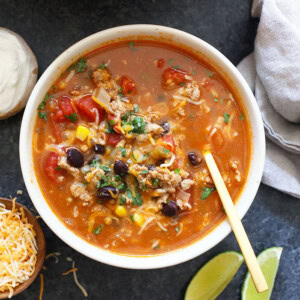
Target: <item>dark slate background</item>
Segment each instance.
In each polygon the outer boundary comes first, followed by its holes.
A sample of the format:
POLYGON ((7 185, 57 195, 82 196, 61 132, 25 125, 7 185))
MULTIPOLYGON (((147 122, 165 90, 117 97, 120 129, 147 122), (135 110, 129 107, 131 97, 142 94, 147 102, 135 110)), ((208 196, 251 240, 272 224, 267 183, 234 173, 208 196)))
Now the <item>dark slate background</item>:
MULTIPOLYGON (((25 1, 0 0, 0 27, 6 27, 20 34, 32 48, 38 59, 40 75, 58 55, 78 40, 98 31, 120 25, 139 23, 160 24, 183 30, 203 39, 218 49, 235 64, 252 51, 258 22, 250 17, 251 0, 227 0, 177 1, 173 0, 149 1, 61 1, 56 0, 48 1, 25 1)), ((43 271, 45 281, 44 300, 84 299, 73 281, 72 276, 60 276, 72 266, 65 260, 68 256, 74 259, 79 270, 78 275, 79 280, 86 288, 89 294, 89 299, 183 299, 185 290, 194 273, 207 261, 220 252, 239 249, 232 233, 217 246, 201 256, 183 264, 165 269, 140 271, 120 269, 99 263, 85 257, 71 249, 55 236, 47 226, 41 222, 46 236, 48 252, 62 252, 57 265, 52 258, 45 263, 47 270, 43 271)), ((300 221, 300 201, 266 186, 262 184, 253 204, 243 221, 245 227, 256 253, 273 246, 282 246, 284 249, 273 293, 272 299, 300 299, 300 237, 299 233, 300 221)), ((15 196, 18 189, 22 189, 25 193, 17 199, 31 208, 33 207, 25 188, 20 169, 18 150, 19 132, 22 116, 22 112, 14 117, 0 122, 0 196, 15 196)), ((246 271, 244 263, 234 279, 219 297, 219 299, 240 299, 241 288, 246 271)), ((21 300, 38 299, 39 289, 39 278, 25 292, 14 298, 21 300)))

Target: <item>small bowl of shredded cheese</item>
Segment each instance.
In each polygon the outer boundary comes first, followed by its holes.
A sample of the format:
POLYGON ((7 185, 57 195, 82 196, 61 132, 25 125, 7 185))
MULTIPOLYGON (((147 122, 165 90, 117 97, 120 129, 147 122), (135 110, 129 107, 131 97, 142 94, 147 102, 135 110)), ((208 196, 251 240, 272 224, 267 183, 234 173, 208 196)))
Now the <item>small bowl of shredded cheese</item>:
POLYGON ((44 261, 45 255, 45 240, 43 232, 36 218, 27 208, 13 200, 0 198, 0 299, 10 298, 26 289, 34 280, 40 271, 44 261))

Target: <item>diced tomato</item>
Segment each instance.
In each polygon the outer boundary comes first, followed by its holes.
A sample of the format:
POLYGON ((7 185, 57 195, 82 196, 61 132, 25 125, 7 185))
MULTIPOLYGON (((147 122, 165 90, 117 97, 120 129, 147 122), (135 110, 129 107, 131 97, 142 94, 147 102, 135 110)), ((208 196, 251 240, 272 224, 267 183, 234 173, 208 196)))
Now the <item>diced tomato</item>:
POLYGON ((168 149, 174 153, 175 153, 175 149, 176 149, 175 143, 172 135, 170 134, 168 135, 166 135, 162 137, 162 141, 165 142, 162 144, 164 144, 163 146, 168 149))
POLYGON ((71 99, 69 97, 65 96, 63 96, 61 100, 59 102, 60 107, 62 110, 64 114, 65 115, 69 116, 74 113, 76 112, 74 110, 71 103, 71 99))
POLYGON ((112 145, 113 146, 117 144, 123 139, 123 135, 117 134, 106 134, 107 138, 108 139, 106 141, 108 145, 112 145))
POLYGON ((167 88, 174 88, 182 83, 186 82, 188 80, 184 77, 189 74, 185 71, 180 69, 171 68, 167 68, 163 73, 163 77, 162 78, 163 82, 162 82, 164 87, 167 88))
POLYGON ((62 131, 59 124, 56 120, 53 119, 55 118, 51 118, 49 119, 50 121, 50 125, 51 123, 53 134, 54 132, 54 137, 56 138, 56 142, 59 143, 63 142, 62 141, 62 131))
POLYGON ((63 96, 58 102, 58 106, 56 106, 53 110, 53 114, 52 119, 57 122, 70 122, 70 119, 65 116, 70 116, 70 115, 75 113, 75 112, 72 106, 70 98, 66 97, 68 96, 63 96))
POLYGON ((57 168, 58 166, 58 160, 59 156, 58 154, 54 152, 50 152, 46 158, 45 157, 43 168, 44 166, 44 171, 48 178, 55 182, 57 182, 58 177, 60 172, 59 171, 57 168))
POLYGON ((99 116, 99 122, 103 121, 105 117, 106 114, 104 109, 101 108, 96 102, 92 100, 92 98, 90 94, 86 95, 85 95, 79 99, 78 100, 75 104, 80 113, 87 117, 89 120, 94 122, 96 120, 97 116, 97 113, 99 116))
POLYGON ((125 95, 132 94, 136 91, 136 85, 135 83, 130 77, 126 76, 122 76, 120 79, 120 85, 122 89, 122 93, 125 95))
POLYGON ((113 115, 108 115, 108 121, 109 123, 113 128, 116 133, 121 133, 120 126, 121 128, 121 122, 120 118, 117 117, 113 115))
POLYGON ((157 67, 160 68, 162 68, 164 65, 164 60, 165 59, 161 58, 159 59, 158 59, 157 63, 157 67))

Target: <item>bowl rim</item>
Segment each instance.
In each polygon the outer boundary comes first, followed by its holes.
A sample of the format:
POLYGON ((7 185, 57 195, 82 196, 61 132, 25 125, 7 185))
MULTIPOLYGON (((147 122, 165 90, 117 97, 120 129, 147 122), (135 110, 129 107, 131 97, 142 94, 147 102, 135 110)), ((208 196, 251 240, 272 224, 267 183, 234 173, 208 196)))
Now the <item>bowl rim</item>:
POLYGON ((236 205, 238 214, 242 218, 248 210, 254 199, 262 177, 265 153, 265 139, 263 123, 257 103, 246 81, 237 69, 225 56, 212 46, 199 38, 180 30, 168 27, 156 25, 137 24, 116 27, 97 32, 79 41, 67 49, 52 62, 41 76, 31 94, 24 112, 21 126, 19 147, 21 168, 25 184, 32 201, 36 209, 45 222, 57 236, 72 248, 86 256, 100 262, 113 266, 131 269, 152 269, 172 266, 192 259, 207 251, 223 240, 231 231, 230 224, 226 218, 203 237, 176 250, 155 255, 128 255, 111 252, 89 243, 68 229, 55 214, 43 196, 37 182, 33 166, 32 155, 32 139, 33 125, 35 120, 32 116, 41 100, 49 89, 53 81, 57 79, 58 71, 65 67, 67 63, 79 58, 83 54, 99 45, 104 41, 114 40, 114 37, 123 36, 129 36, 141 34, 153 36, 164 34, 170 36, 175 40, 186 43, 195 49, 207 55, 215 65, 219 67, 234 84, 249 116, 252 132, 252 156, 247 180, 236 205))

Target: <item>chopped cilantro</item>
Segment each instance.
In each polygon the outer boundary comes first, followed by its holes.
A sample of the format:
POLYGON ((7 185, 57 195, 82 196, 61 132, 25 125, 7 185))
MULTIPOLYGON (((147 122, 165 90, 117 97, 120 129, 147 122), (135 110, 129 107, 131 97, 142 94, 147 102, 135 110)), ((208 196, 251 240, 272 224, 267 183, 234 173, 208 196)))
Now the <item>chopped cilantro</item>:
POLYGON ((142 174, 148 174, 149 172, 149 170, 145 170, 140 173, 142 174))
POLYGON ((208 77, 213 77, 214 74, 209 70, 206 70, 206 73, 208 77))
POLYGON ((55 168, 57 169, 55 170, 61 170, 61 167, 59 166, 55 168))
POLYGON ((104 165, 100 166, 99 168, 105 171, 106 172, 111 172, 111 169, 108 167, 104 165))
POLYGON ((225 123, 228 123, 229 121, 230 115, 227 113, 225 113, 223 114, 225 123))
POLYGON ((122 121, 127 121, 128 119, 128 113, 125 113, 121 118, 122 121))
POLYGON ((105 132, 110 134, 114 134, 115 132, 112 126, 108 123, 108 127, 105 131, 105 132))
POLYGON ((115 181, 122 181, 122 179, 120 175, 115 175, 114 179, 115 177, 115 181))
POLYGON ((126 149, 122 147, 120 147, 120 149, 122 157, 125 157, 126 155, 126 149))
POLYGON ((78 118, 77 119, 77 114, 75 113, 70 114, 69 116, 67 115, 64 116, 71 121, 73 123, 77 122, 78 118))
POLYGON ((195 71, 192 71, 192 75, 195 75, 195 71))
POLYGON ((158 250, 160 246, 161 245, 158 245, 154 247, 154 250, 158 250))
POLYGON ((214 102, 218 102, 218 99, 216 98, 214 98, 214 102))
POLYGON ((139 105, 136 105, 134 109, 134 111, 136 114, 139 110, 139 105))
POLYGON ((135 47, 135 42, 131 41, 129 43, 129 49, 133 51, 137 51, 137 49, 135 47))
POLYGON ((210 188, 206 187, 207 188, 204 188, 201 196, 201 200, 205 200, 212 192, 216 190, 216 188, 214 187, 210 188))
POLYGON ((131 214, 129 215, 132 222, 134 222, 133 214, 132 216, 131 214))
POLYGON ((100 224, 96 230, 94 230, 94 232, 97 236, 101 230, 104 226, 103 224, 100 224))
POLYGON ((108 121, 111 126, 113 126, 117 124, 117 122, 115 120, 111 119, 108 120, 108 121))
POLYGON ((120 190, 126 190, 127 186, 126 184, 122 182, 117 188, 120 190))
POLYGON ((127 195, 129 198, 133 200, 132 203, 133 205, 140 206, 143 204, 143 200, 141 198, 141 194, 136 191, 136 197, 133 197, 133 196, 130 190, 127 190, 127 195))
POLYGON ((156 178, 153 178, 152 181, 154 186, 157 186, 159 182, 160 181, 156 178))
POLYGON ((47 120, 47 113, 43 112, 38 112, 38 114, 41 120, 42 119, 47 120))
POLYGON ((169 59, 168 63, 171 64, 173 63, 173 59, 169 59))
POLYGON ((88 184, 88 182, 86 180, 83 184, 85 185, 83 186, 87 186, 88 184))
POLYGON ((102 70, 104 70, 107 66, 104 62, 98 67, 102 70))
POLYGON ((177 167, 174 171, 175 174, 179 174, 180 173, 180 169, 178 168, 177 167))
POLYGON ((122 88, 120 85, 118 94, 121 98, 125 96, 124 95, 122 92, 122 88))
POLYGON ((193 114, 189 114, 189 118, 192 119, 194 119, 194 115, 193 114))
POLYGON ((163 152, 166 154, 167 154, 171 151, 169 149, 163 148, 163 152))
POLYGON ((102 201, 100 200, 96 201, 100 204, 102 204, 102 201))
POLYGON ((123 195, 122 194, 119 201, 119 205, 127 204, 126 203, 126 197, 123 195))
POLYGON ((180 86, 184 87, 186 85, 184 84, 186 83, 182 82, 181 81, 180 86))
POLYGON ((143 118, 141 117, 135 117, 132 122, 133 128, 132 132, 139 134, 144 134, 145 132, 146 123, 145 123, 143 118))
POLYGON ((84 58, 80 58, 76 64, 76 73, 81 73, 85 71, 87 66, 86 63, 86 59, 84 58))
POLYGON ((135 161, 137 161, 137 159, 133 151, 132 156, 135 161))
POLYGON ((37 109, 40 110, 44 109, 45 106, 47 101, 48 100, 54 97, 54 95, 50 95, 50 97, 48 92, 47 92, 43 100, 40 104, 37 109))
POLYGON ((176 225, 175 230, 177 232, 179 232, 179 229, 176 225))
POLYGON ((74 70, 75 64, 72 64, 65 70, 68 72, 72 70, 73 68, 74 70))
POLYGON ((245 115, 244 117, 243 113, 240 114, 240 119, 243 120, 245 119, 245 115))

